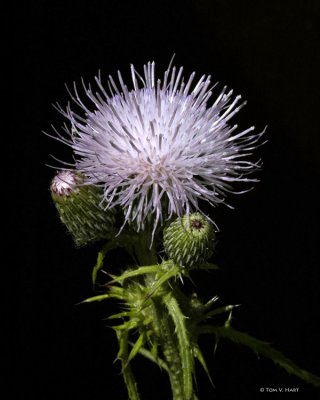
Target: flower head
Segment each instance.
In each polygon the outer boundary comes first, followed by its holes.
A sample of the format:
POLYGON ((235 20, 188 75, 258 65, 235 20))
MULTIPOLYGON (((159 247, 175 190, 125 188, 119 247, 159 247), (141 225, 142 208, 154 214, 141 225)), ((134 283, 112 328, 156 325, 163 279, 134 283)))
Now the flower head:
POLYGON ((91 185, 83 185, 83 178, 78 172, 70 171, 59 171, 53 179, 50 187, 51 195, 61 220, 71 235, 76 245, 80 246, 103 239, 109 238, 112 235, 115 222, 114 210, 104 210, 100 207, 102 191, 101 188, 91 185))
POLYGON ((78 190, 77 188, 78 184, 82 182, 82 180, 79 175, 71 171, 62 171, 58 173, 57 173, 55 177, 53 179, 51 183, 50 189, 53 195, 61 197, 65 197, 69 196, 72 192, 78 190))
POLYGON ((72 129, 65 127, 68 137, 59 135, 58 139, 72 147, 75 157, 75 168, 86 177, 86 182, 90 184, 102 185, 104 204, 110 208, 120 205, 125 211, 125 222, 134 221, 138 229, 142 227, 148 215, 154 215, 154 228, 166 218, 175 215, 180 217, 193 211, 199 211, 199 200, 205 200, 214 205, 225 202, 225 194, 232 190, 232 183, 256 181, 246 177, 260 165, 245 159, 251 152, 263 133, 256 134, 253 127, 236 133, 237 125, 231 125, 230 120, 245 103, 240 101, 241 96, 233 97, 233 92, 225 87, 212 104, 207 104, 212 96, 211 77, 202 76, 195 85, 193 72, 185 82, 182 75, 183 68, 178 69, 169 67, 162 81, 155 78, 155 63, 148 63, 144 68, 144 73, 141 77, 131 65, 133 88, 129 90, 118 71, 119 85, 109 76, 107 93, 101 81, 100 74, 95 79, 98 88, 96 92, 83 84, 85 92, 92 104, 92 109, 83 103, 74 85, 74 94, 70 93, 73 100, 81 109, 81 114, 74 113, 69 106, 65 112, 60 106, 59 109, 71 122, 72 129))
POLYGON ((213 226, 204 216, 199 213, 191 213, 193 214, 186 215, 171 222, 164 230, 164 248, 170 260, 171 259, 180 266, 190 268, 197 267, 209 258, 212 254, 215 242, 215 232, 213 226))

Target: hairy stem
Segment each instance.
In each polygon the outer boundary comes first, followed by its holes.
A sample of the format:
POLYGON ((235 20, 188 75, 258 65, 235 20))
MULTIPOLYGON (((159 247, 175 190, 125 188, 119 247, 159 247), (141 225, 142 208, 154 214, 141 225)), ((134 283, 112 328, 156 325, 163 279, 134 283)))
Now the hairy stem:
MULTIPOLYGON (((171 386, 173 400, 186 400, 185 393, 184 395, 183 374, 182 367, 177 338, 175 334, 175 326, 174 322, 168 313, 167 308, 160 298, 154 297, 152 303, 153 325, 155 331, 159 337, 161 347, 164 357, 171 386)), ((157 264, 157 255, 154 245, 149 248, 151 237, 150 232, 146 231, 141 233, 139 240, 135 244, 135 253, 140 265, 144 265, 157 264)), ((147 287, 153 286, 155 282, 155 274, 146 274, 145 279, 145 283, 147 287)))
POLYGON ((163 305, 156 301, 155 306, 158 316, 158 321, 160 328, 160 342, 166 363, 168 367, 168 373, 170 381, 173 399, 174 400, 186 400, 184 395, 183 378, 181 361, 179 352, 178 348, 178 344, 174 332, 174 326, 170 319, 167 311, 163 305))
POLYGON ((187 400, 192 399, 193 391, 192 379, 193 367, 193 356, 189 339, 187 328, 185 322, 185 317, 182 313, 178 303, 172 292, 168 292, 164 297, 163 295, 163 301, 173 321, 175 328, 176 335, 180 358, 180 372, 181 372, 185 398, 187 400))
POLYGON ((120 359, 122 366, 122 374, 127 388, 128 394, 130 400, 141 400, 137 389, 137 385, 132 372, 130 365, 128 361, 128 331, 116 331, 119 345, 119 349, 118 358, 120 359))
POLYGON ((150 248, 150 246, 151 236, 148 230, 146 230, 141 232, 137 240, 134 245, 134 248, 138 262, 141 265, 148 265, 157 264, 157 255, 155 247, 154 242, 150 248))

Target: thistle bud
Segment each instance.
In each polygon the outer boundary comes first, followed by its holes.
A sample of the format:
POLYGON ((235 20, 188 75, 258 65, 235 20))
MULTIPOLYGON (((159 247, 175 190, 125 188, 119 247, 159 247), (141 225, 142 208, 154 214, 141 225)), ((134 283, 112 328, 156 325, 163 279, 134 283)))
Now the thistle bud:
POLYGON ((113 210, 105 210, 100 206, 102 198, 102 191, 99 187, 90 185, 83 185, 84 179, 80 174, 72 171, 59 171, 53 180, 50 187, 51 195, 59 214, 61 220, 66 226, 73 238, 76 245, 81 246, 91 242, 107 238, 109 237, 115 222, 115 216, 113 210))
POLYGON ((170 224, 164 231, 164 249, 169 258, 173 260, 177 264, 183 267, 189 268, 196 267, 208 259, 212 254, 214 247, 215 233, 212 225, 204 216, 199 213, 194 213, 177 219, 170 224))

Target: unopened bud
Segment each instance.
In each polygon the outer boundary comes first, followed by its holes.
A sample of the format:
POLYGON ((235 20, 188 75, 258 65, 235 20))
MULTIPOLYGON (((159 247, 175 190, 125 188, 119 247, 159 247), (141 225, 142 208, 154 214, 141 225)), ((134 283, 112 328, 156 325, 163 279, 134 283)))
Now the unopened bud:
POLYGON ((164 231, 164 249, 169 258, 173 260, 177 264, 183 267, 190 268, 196 267, 207 260, 211 255, 214 248, 215 232, 213 226, 204 216, 199 213, 194 213, 177 219, 170 224, 164 231))
POLYGON ((101 207, 102 195, 102 190, 96 186, 83 184, 84 180, 82 176, 76 172, 70 171, 61 171, 53 178, 50 188, 52 198, 59 213, 60 219, 64 223, 71 234, 77 246, 81 246, 94 241, 108 238, 112 231, 115 221, 114 210, 105 210, 101 207))

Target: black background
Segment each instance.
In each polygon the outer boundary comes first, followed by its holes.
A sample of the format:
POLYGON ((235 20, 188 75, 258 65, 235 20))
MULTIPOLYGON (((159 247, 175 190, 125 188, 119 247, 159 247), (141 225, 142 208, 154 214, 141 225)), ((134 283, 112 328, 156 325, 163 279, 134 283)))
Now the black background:
MULTIPOLYGON (((204 299, 219 293, 222 304, 242 303, 234 314, 234 326, 269 342, 303 367, 319 375, 319 194, 319 104, 317 82, 319 67, 317 33, 319 16, 319 1, 254 1, 209 0, 205 1, 165 2, 90 1, 64 2, 35 1, 15 4, 10 31, 14 38, 13 77, 13 161, 22 159, 22 170, 14 169, 14 185, 18 192, 14 199, 16 222, 22 223, 14 258, 18 260, 14 282, 19 284, 14 320, 15 324, 16 387, 23 391, 19 399, 127 399, 118 364, 112 364, 116 354, 116 341, 113 333, 102 319, 112 312, 112 304, 74 306, 81 300, 92 295, 90 275, 99 246, 76 250, 57 218, 48 189, 54 171, 44 165, 51 162, 50 153, 70 162, 70 150, 42 135, 41 130, 51 131, 50 125, 60 126, 63 120, 50 103, 67 104, 68 98, 64 83, 80 82, 80 76, 89 82, 100 68, 103 75, 115 74, 118 69, 129 79, 129 63, 134 63, 138 70, 149 60, 155 60, 160 75, 175 52, 175 65, 184 65, 186 73, 211 74, 214 80, 233 88, 248 100, 248 105, 236 118, 243 128, 253 124, 261 131, 266 124, 268 143, 259 150, 264 166, 254 191, 242 196, 229 196, 235 211, 222 206, 213 211, 221 231, 214 260, 223 268, 219 273, 193 276, 204 299)), ((198 382, 200 399, 262 398, 259 388, 298 387, 300 393, 291 396, 307 399, 316 398, 316 390, 247 350, 222 340, 213 356, 213 340, 209 337, 203 344, 216 388, 212 388, 199 367, 198 382)), ((140 359, 134 366, 144 399, 170 399, 170 392, 166 377, 146 361, 140 359)), ((121 262, 121 254, 115 254, 107 261, 114 267, 121 262)))

